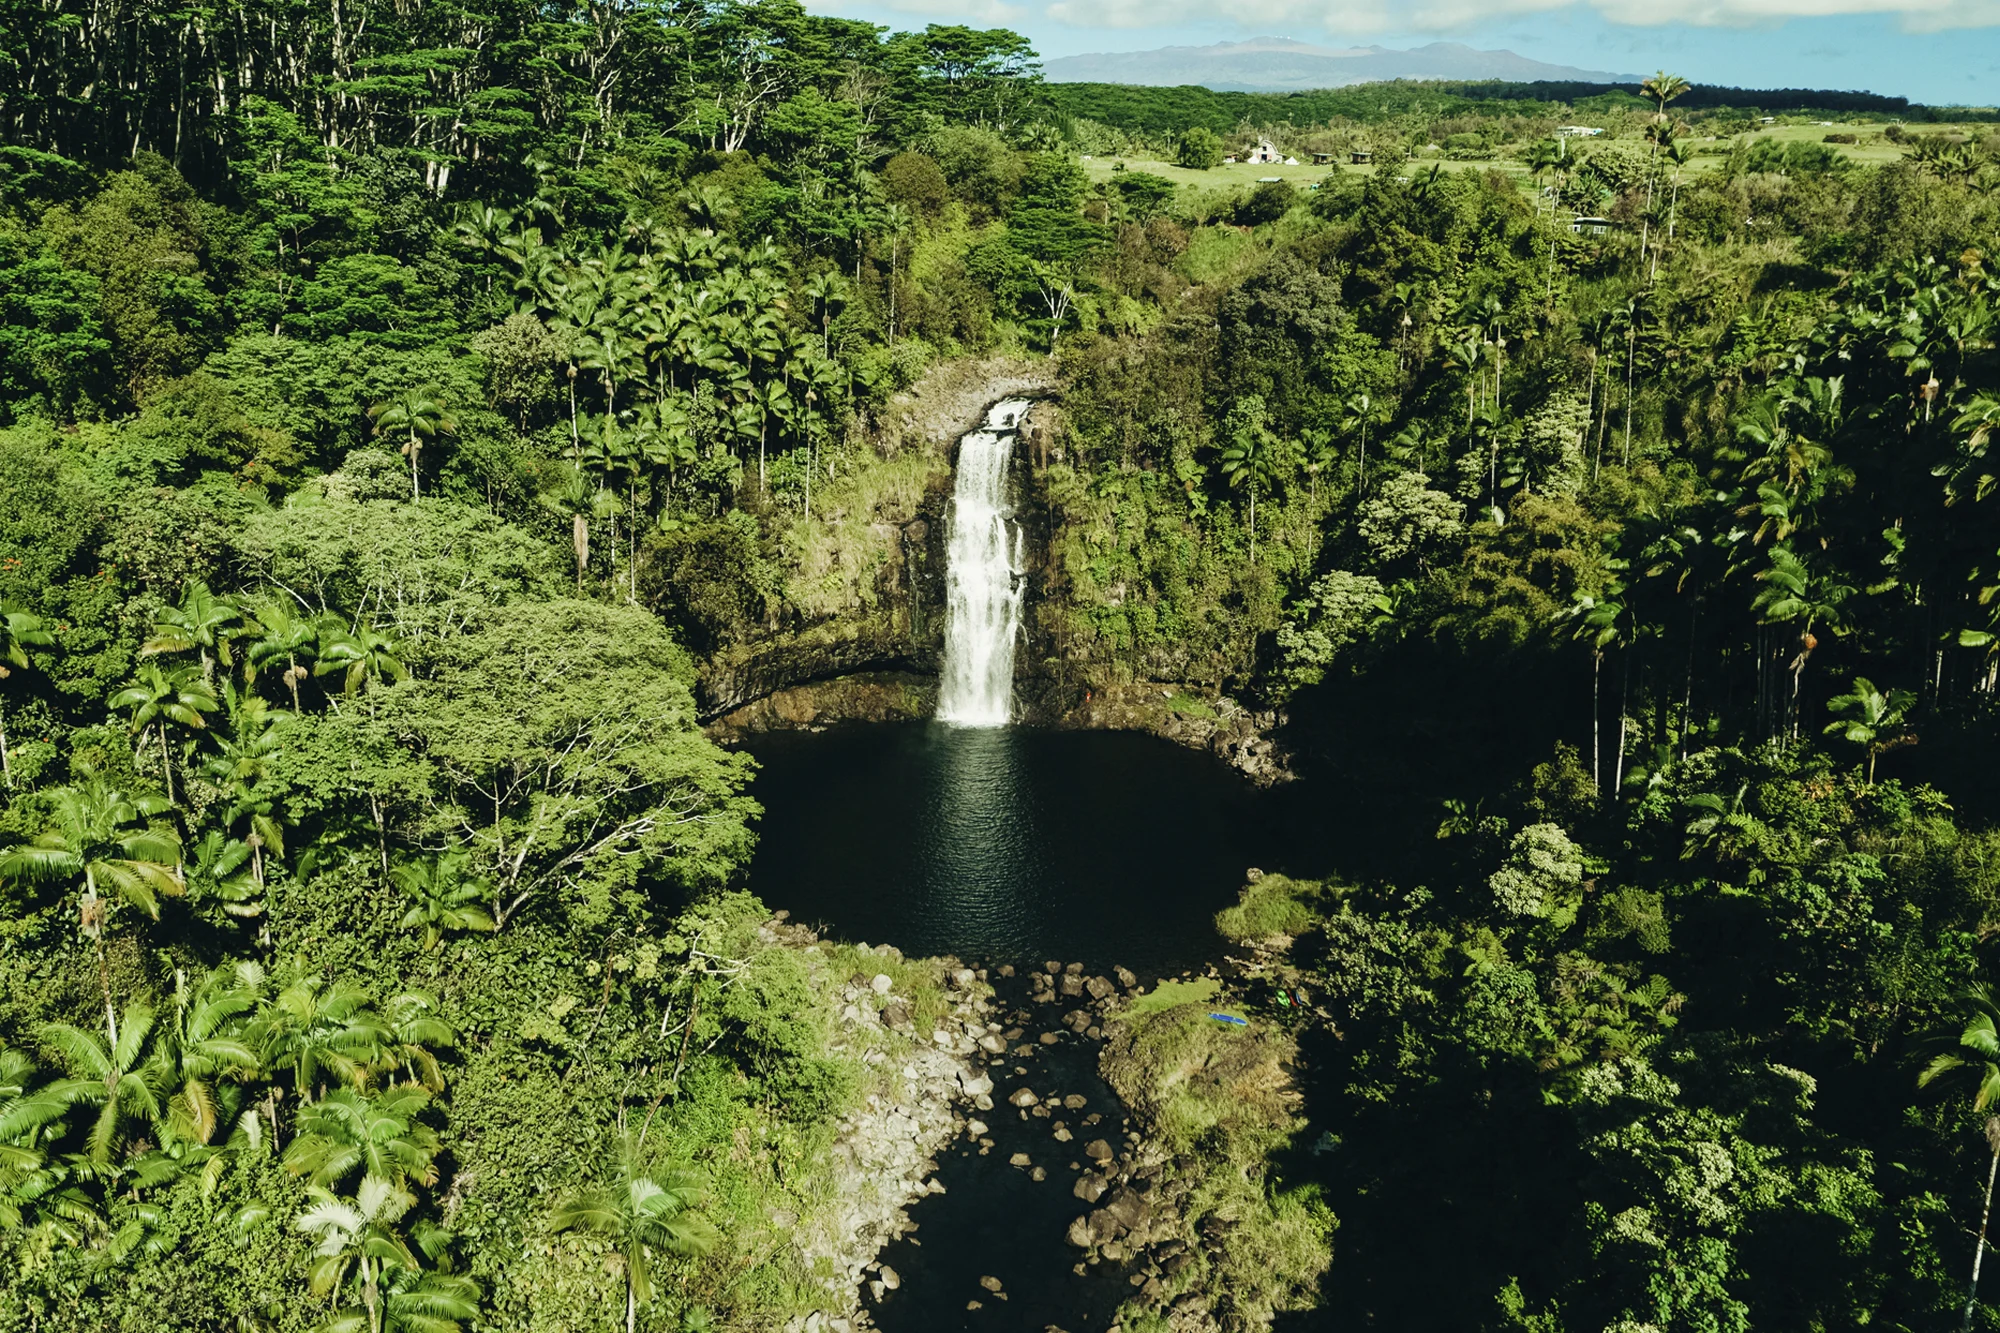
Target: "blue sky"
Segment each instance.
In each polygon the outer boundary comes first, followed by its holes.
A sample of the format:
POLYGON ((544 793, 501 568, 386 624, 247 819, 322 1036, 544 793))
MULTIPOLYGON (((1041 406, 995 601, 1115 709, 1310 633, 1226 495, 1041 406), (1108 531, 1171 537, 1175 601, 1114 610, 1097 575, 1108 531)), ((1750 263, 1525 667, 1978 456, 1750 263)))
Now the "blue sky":
POLYGON ((1028 35, 1045 57, 1279 36, 1335 46, 1377 44, 1398 49, 1441 39, 1506 50, 1549 62, 1610 71, 1649 72, 1662 66, 1698 82, 1755 87, 1798 86, 1866 90, 1938 104, 2000 104, 2000 0, 1337 0, 1009 0, 808 0, 812 8, 906 29, 938 21, 1009 27, 1028 35))

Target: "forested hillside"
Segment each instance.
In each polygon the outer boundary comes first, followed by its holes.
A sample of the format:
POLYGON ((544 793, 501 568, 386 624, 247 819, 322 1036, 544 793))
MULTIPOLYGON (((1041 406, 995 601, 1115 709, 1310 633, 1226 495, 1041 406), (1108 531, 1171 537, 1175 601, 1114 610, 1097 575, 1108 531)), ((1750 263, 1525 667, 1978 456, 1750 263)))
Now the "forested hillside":
POLYGON ((791 1241, 844 1206, 829 1145, 940 1022, 975 1003, 964 977, 779 928, 744 890, 759 821, 754 764, 704 734, 706 672, 877 615, 909 524, 950 458, 893 423, 973 357, 1046 364, 1054 409, 1020 480, 1041 528, 1023 684, 1062 704, 1139 686, 1182 715, 1260 715, 1293 759, 1298 880, 1261 879, 1221 926, 1259 956, 1256 1016, 1297 1029, 1305 1128, 1176 1139, 1229 1178, 1199 1216, 1216 1254, 1134 1294, 1125 1329, 1266 1326, 1269 1303, 1175 1305, 1216 1271, 1305 1273, 1285 1299, 1342 1324, 1578 1330, 1934 1327, 1963 1310, 1996 1135, 1991 935, 2000 918, 2000 536, 1997 143, 1971 115, 1775 125, 1664 77, 1632 91, 1406 88, 1320 104, 1286 129, 1342 159, 1310 191, 1217 168, 1278 117, 1157 89, 1124 111, 1043 87, 1018 35, 945 26, 899 35, 774 0, 625 7, 47 5, 9 17, 0 67, 0 1239, 0 1329, 769 1329, 858 1300, 845 1261, 791 1241), (902 1019, 855 1041, 856 1003, 902 1019))

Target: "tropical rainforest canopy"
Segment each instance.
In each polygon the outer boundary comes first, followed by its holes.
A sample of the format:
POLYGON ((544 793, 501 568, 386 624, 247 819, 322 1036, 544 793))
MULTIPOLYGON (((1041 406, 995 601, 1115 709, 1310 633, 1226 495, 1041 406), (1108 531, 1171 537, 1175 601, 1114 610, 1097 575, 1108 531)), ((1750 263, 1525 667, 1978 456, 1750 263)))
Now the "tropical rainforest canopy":
MULTIPOLYGON (((826 1042, 827 980, 764 936, 743 879, 759 817, 751 762, 706 737, 705 664, 870 612, 881 553, 869 508, 921 490, 927 462, 878 434, 896 397, 942 365, 991 355, 1053 361, 1061 427, 1032 472, 1049 539, 1026 671, 1075 691, 1148 681, 1268 713, 1293 756, 1305 879, 1265 878, 1220 923, 1237 940, 1284 939, 1310 1071, 1302 1120, 1279 1136, 1187 1135, 1186 1153, 1232 1154, 1274 1219, 1310 1216, 1319 1258, 1288 1293, 1220 1316, 1251 1329, 1286 1302, 1348 1325, 1588 1331, 2000 1327, 1969 1286, 2000 1139, 1992 935, 2000 920, 2000 560, 1997 144, 1970 114, 1735 90, 1401 86, 1291 99, 1046 86, 1017 34, 945 26, 910 35, 806 13, 797 3, 284 5, 234 1, 173 9, 60 3, 11 11, 0 53, 0 1329, 778 1329, 821 1294, 763 1226, 773 1207, 805 1208, 862 1073, 826 1042), (1261 134, 1349 161, 1308 190, 1206 170, 1261 134), (1847 130, 1770 135, 1836 110, 1847 130)), ((1126 1328, 1177 1327, 1140 1301, 1126 1328)))

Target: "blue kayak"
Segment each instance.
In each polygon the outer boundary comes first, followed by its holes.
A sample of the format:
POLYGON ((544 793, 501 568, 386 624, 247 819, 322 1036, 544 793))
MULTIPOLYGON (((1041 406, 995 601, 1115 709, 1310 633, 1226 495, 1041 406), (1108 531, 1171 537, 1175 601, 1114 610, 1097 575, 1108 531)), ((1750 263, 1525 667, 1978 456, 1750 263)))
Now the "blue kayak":
POLYGON ((1247 1020, 1233 1015, 1210 1012, 1207 1016, 1212 1019, 1229 1024, 1248 1027, 1247 1020))

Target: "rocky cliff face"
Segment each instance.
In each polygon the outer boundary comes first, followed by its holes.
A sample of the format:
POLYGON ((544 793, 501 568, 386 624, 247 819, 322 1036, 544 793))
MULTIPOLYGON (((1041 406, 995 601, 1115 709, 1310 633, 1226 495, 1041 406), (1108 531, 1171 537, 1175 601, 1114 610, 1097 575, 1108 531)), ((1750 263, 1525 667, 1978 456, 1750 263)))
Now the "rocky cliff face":
MULTIPOLYGON (((958 438, 979 424, 992 403, 1006 397, 1036 398, 1025 419, 1013 464, 1030 607, 1062 595, 1063 579, 1048 565, 1056 519, 1040 485, 1043 469, 1064 457, 1065 441, 1055 386, 1045 364, 998 361, 945 365, 890 404, 873 442, 879 459, 922 460, 922 485, 842 522, 867 524, 879 559, 866 600, 816 617, 794 616, 732 644, 702 663, 700 683, 701 714, 716 737, 733 740, 757 731, 928 718, 935 708, 943 639, 947 519, 958 438)), ((1098 685, 1064 670, 1062 647, 1050 638, 1047 618, 1030 615, 1017 665, 1016 686, 1022 720, 1039 726, 1142 730, 1212 753, 1264 786, 1290 777, 1285 756, 1267 736, 1280 720, 1167 681, 1098 685)))

